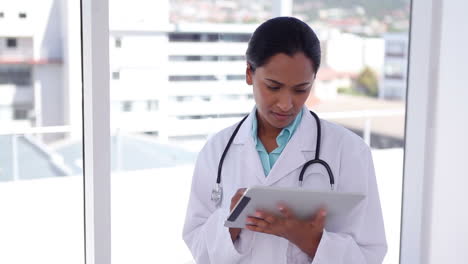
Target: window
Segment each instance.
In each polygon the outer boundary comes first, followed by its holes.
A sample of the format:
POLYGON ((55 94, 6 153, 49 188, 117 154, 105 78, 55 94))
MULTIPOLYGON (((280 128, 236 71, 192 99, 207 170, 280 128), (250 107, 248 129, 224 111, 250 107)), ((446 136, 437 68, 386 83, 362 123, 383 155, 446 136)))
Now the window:
POLYGON ((9 48, 16 48, 17 46, 17 39, 15 38, 7 38, 6 41, 6 46, 9 48))
MULTIPOLYGON (((180 222, 184 215, 185 198, 173 194, 175 190, 185 195, 189 192, 186 183, 190 181, 192 158, 189 154, 197 151, 199 145, 192 141, 206 141, 206 134, 186 135, 172 127, 171 136, 158 132, 158 127, 169 125, 177 121, 183 122, 196 120, 202 123, 219 117, 240 119, 243 115, 233 114, 205 115, 203 107, 192 108, 188 107, 189 111, 200 112, 190 117, 181 112, 188 109, 167 107, 167 97, 197 95, 210 93, 224 94, 223 88, 232 85, 222 78, 222 86, 215 81, 208 83, 201 79, 190 80, 190 90, 173 82, 167 76, 161 77, 159 73, 153 75, 158 81, 157 89, 161 89, 161 109, 167 112, 157 118, 145 119, 140 117, 146 125, 138 128, 146 131, 119 135, 113 148, 113 163, 126 162, 120 166, 114 166, 113 170, 119 172, 118 176, 113 178, 113 214, 112 257, 114 263, 135 263, 142 262, 165 263, 190 263, 191 257, 180 238, 180 222), (149 146, 149 149, 161 148, 164 152, 148 152, 149 159, 135 159, 135 155, 125 155, 127 148, 134 150, 142 146, 149 146), (148 210, 144 208, 156 208, 160 211, 170 211, 172 216, 162 230, 160 224, 163 220, 156 210, 148 210), (179 189, 168 189, 168 193, 179 199, 174 199, 167 203, 161 186, 177 186, 179 189), (148 245, 164 246, 167 250, 159 251, 148 245), (154 144, 154 138, 167 140, 154 144), (170 149, 178 144, 184 149, 170 149), (180 160, 187 162, 180 166, 180 160), (151 164, 146 168, 141 164, 151 164), (141 211, 135 204, 141 205, 141 211), (135 141, 129 143, 128 138, 135 141), (167 117, 171 122, 165 122, 167 117)), ((0 263, 68 263, 72 260, 77 263, 85 263, 83 244, 84 237, 83 222, 82 167, 81 167, 83 157, 78 136, 74 135, 75 130, 41 133, 36 130, 24 130, 19 134, 0 135, 0 179, 1 195, 7 203, 0 203, 0 210, 3 214, 0 218, 0 244, 2 248, 0 256, 0 263), (30 172, 38 160, 42 165, 30 172), (24 154, 37 154, 32 158, 24 154), (23 181, 35 177, 34 181, 23 181)), ((366 1, 360 1, 361 6, 353 8, 351 3, 346 3, 346 8, 336 9, 335 2, 345 1, 320 1, 296 0, 293 6, 293 14, 313 23, 326 23, 325 27, 331 26, 341 32, 356 34, 363 37, 370 33, 377 39, 382 30, 407 31, 409 18, 408 6, 412 1, 388 1, 392 4, 368 5, 366 1), (358 15, 358 18, 348 19, 348 15, 358 15)), ((215 12, 207 12, 202 6, 211 11, 216 4, 233 5, 230 1, 197 1, 169 0, 170 6, 162 4, 163 8, 145 8, 162 13, 151 17, 162 20, 154 24, 166 25, 168 21, 172 23, 220 22, 249 23, 256 23, 265 19, 272 15, 268 8, 272 4, 267 1, 259 1, 253 4, 252 1, 236 1, 239 10, 232 8, 234 12, 219 9, 215 12), (246 2, 247 9, 241 4, 246 2)), ((398 156, 402 154, 402 145, 397 146, 393 149, 378 149, 373 137, 371 142, 377 173, 393 176, 379 178, 379 183, 385 221, 389 246, 387 255, 383 263, 398 263, 399 221, 400 215, 398 181, 401 165, 398 156)), ((69 79, 70 98, 43 105, 43 107, 65 105, 70 104, 68 109, 58 108, 40 112, 31 111, 31 115, 49 124, 63 125, 65 123, 53 116, 54 112, 62 114, 75 111, 81 113, 81 95, 80 91, 81 77, 69 79)), ((417 231, 421 226, 425 227, 415 220, 416 225, 406 225, 403 234, 413 238, 401 249, 409 252, 401 256, 401 263, 420 263, 419 259, 419 252, 427 253, 429 246, 420 245, 420 237, 417 231), (425 247, 425 251, 419 247, 425 247)), ((420 210, 420 201, 412 197, 424 198, 424 195, 418 195, 418 188, 408 188, 409 192, 405 199, 413 199, 412 204, 406 203, 405 218, 417 218, 421 215, 406 213, 420 210)), ((49 90, 44 90, 44 100, 55 100, 58 92, 49 89, 50 82, 63 77, 49 73, 47 80, 35 77, 26 83, 38 82, 49 90)), ((436 227, 430 226, 436 235, 429 238, 460 233, 460 229, 455 229, 461 221, 456 222, 448 231, 439 226, 446 227, 444 218, 442 224, 436 227)), ((6 121, 11 121, 14 115, 12 106, 0 105, 0 119, 2 123, 0 131, 4 132, 8 127, 2 124, 6 121)), ((422 26, 412 27, 413 32, 420 32, 424 37, 426 25, 432 25, 431 31, 437 31, 437 25, 440 20, 430 18, 422 20, 422 26)), ((433 11, 429 8, 425 10, 425 0, 422 0, 412 7, 416 18, 430 17, 426 11, 433 11)), ((444 15, 455 13, 454 7, 466 6, 465 0, 458 0, 444 6, 444 15)), ((430 38, 415 38, 412 43, 415 50, 428 46, 430 38)), ((184 126, 183 128, 191 132, 206 130, 218 130, 218 127, 200 126, 184 126)), ((436 254, 443 256, 450 255, 456 260, 457 254, 446 254, 451 247, 439 247, 435 244, 436 254)), ((134 128, 130 120, 119 120, 119 103, 112 119, 117 119, 130 130, 134 128)), ((150 82, 141 82, 134 87, 146 87, 149 94, 154 96, 155 86, 150 82)), ((0 71, 0 85, 18 83, 4 80, 13 73, 0 71)), ((57 10, 51 5, 40 15, 44 21, 58 16, 50 16, 49 10, 57 10)), ((414 174, 408 173, 415 185, 420 185, 424 177, 423 173, 414 180, 414 174)), ((332 91, 335 86, 344 86, 334 80, 324 82, 332 91)), ((96 232, 103 231, 99 229, 102 215, 96 215, 96 232)), ((119 12, 125 18, 129 17, 128 8, 120 8, 119 12)), ((73 10, 80 10, 79 1, 70 1, 73 10)), ((243 89, 236 82, 230 91, 238 92, 243 89)), ((351 128, 360 122, 342 122, 344 126, 351 128)), ((457 24, 445 24, 447 16, 443 16, 442 24, 455 29, 457 24)), ((423 136, 421 142, 416 140, 411 143, 424 146, 427 141, 423 136)), ((444 195, 440 195, 435 205, 444 204, 444 195)), ((384 122, 385 126, 393 128, 401 124, 384 122)), ((424 107, 425 98, 412 108, 424 107)), ((404 107, 404 99, 391 105, 401 104, 397 110, 404 107)), ((414 155, 423 158, 424 148, 422 152, 416 150, 414 155)), ((102 252, 100 247, 95 255, 107 255, 108 251, 102 252)), ((413 165, 409 165, 416 172, 426 172, 413 165)), ((380 76, 385 75, 385 66, 378 71, 380 76)), ((194 72, 184 72, 183 76, 195 76, 194 72)), ((420 85, 422 92, 429 90, 426 85, 420 85)), ((339 101, 340 105, 350 106, 349 102, 339 101)), ((80 53, 80 48, 69 51, 75 54, 80 53)), ((357 74, 353 72, 349 78, 352 82, 357 74)), ((157 31, 157 35, 163 39, 167 36, 157 31)), ((331 44, 326 46, 323 51, 332 50, 331 44)), ((379 58, 386 52, 380 52, 373 58, 379 58)), ((2 92, 4 87, 0 87, 0 99, 4 99, 2 92)), ((451 41, 457 42, 457 39, 452 39, 452 32, 448 32, 451 41)), ((108 72, 97 76, 109 78, 108 72)), ((352 93, 340 96, 340 98, 354 96, 352 93)), ((330 72, 325 72, 320 78, 328 77, 330 72)), ((404 117, 404 113, 394 115, 395 118, 404 117)), ((107 134, 99 138, 108 142, 107 134)), ((145 31, 138 28, 134 30, 140 34, 145 31)), ((134 16, 139 17, 143 12, 135 12, 134 16)), ((95 106, 93 102, 85 102, 83 104, 95 106)), ((25 89, 15 91, 24 95, 25 89)), ((415 60, 413 65, 419 64, 422 60, 415 60)), ((416 135, 412 139, 422 137, 413 130, 416 135)), ((82 19, 86 22, 89 17, 83 15, 82 19)), ((443 42, 443 47, 454 47, 443 42)), ((4 13, 0 11, 0 18, 4 18, 4 13)), ((54 32, 53 28, 42 32, 54 32)), ((81 69, 80 65, 75 65, 74 69, 81 69)), ((419 98, 418 90, 413 98, 419 98)), ((463 46, 459 45, 452 50, 457 50, 463 46)), ((217 125, 217 122, 205 122, 210 124, 217 125)), ((109 46, 109 42, 105 42, 106 50, 109 46)), ((246 97, 254 98, 250 92, 246 97)), ((127 1, 130 8, 134 3, 127 1)), ((16 0, 6 0, 14 4, 16 0)), ((17 117, 25 114, 17 112, 17 117)), ((432 258, 434 255, 428 255, 426 259, 432 258)), ((109 209, 106 204, 102 210, 109 209)), ((154 20, 148 20, 152 26, 154 20)), ((131 94, 136 91, 129 88, 131 94)), ((442 33, 447 33, 442 26, 442 33)), ((444 244, 444 239, 437 240, 444 244)), ((93 243, 86 243, 88 248, 93 243)), ((145 20, 134 18, 139 22, 145 20)), ((77 131, 81 132, 79 124, 77 131)), ((103 156, 97 156, 97 161, 103 156)), ((426 194, 426 188, 421 193, 426 194)), ((458 8, 462 11, 467 8, 458 8)), ((448 104, 452 102, 441 101, 448 104)), ((80 21, 75 21, 77 26, 80 21)), ((454 126, 456 131, 459 126, 454 126)), ((429 220, 434 218, 434 213, 429 220)), ((222 37, 217 41, 223 41, 222 37)), ((405 189, 409 186, 405 183, 405 189)), ((460 247, 456 247, 451 253, 460 247)))
POLYGON ((120 72, 119 71, 116 71, 112 72, 112 79, 115 80, 119 80, 120 78, 120 72))
POLYGON ((172 33, 170 34, 169 35, 169 40, 172 42, 183 42, 200 41, 201 39, 201 35, 189 33, 172 33))
POLYGON ((147 111, 151 112, 156 111, 160 110, 159 109, 159 101, 155 100, 149 100, 151 101, 147 101, 147 111))
MULTIPOLYGON (((157 13, 139 12, 127 13, 132 4, 122 5, 111 14, 109 23, 114 26, 119 20, 133 21, 110 34, 125 38, 126 49, 119 52, 118 60, 111 57, 111 66, 115 69, 131 67, 134 72, 125 76, 128 86, 112 96, 138 101, 147 98, 146 112, 158 109, 154 114, 137 111, 137 105, 122 101, 119 110, 110 112, 119 132, 120 142, 113 147, 112 160, 122 165, 113 165, 115 182, 122 180, 121 186, 112 184, 114 210, 134 212, 134 219, 145 219, 144 223, 117 216, 113 218, 112 255, 114 261, 125 262, 137 255, 147 262, 163 263, 167 262, 190 263, 191 256, 180 237, 187 200, 178 199, 168 204, 162 202, 171 190, 153 191, 164 183, 180 185, 180 194, 187 196, 196 154, 209 136, 238 121, 253 109, 254 103, 252 89, 245 82, 245 53, 249 39, 257 24, 273 16, 272 6, 280 1, 215 1, 170 0, 154 9, 149 0, 139 7, 143 10, 153 10, 157 13), (140 204, 142 208, 159 208, 170 211, 180 222, 160 220, 159 224, 165 227, 163 232, 151 223, 160 217, 156 213, 130 208, 131 204, 140 204), (129 242, 134 240, 151 243, 161 243, 172 252, 180 252, 176 256, 168 252, 156 252, 135 246, 129 242), (158 45, 159 49, 144 48, 149 44, 158 45), (136 226, 140 231, 129 233, 136 226), (127 195, 130 190, 139 195, 127 195)), ((408 30, 409 7, 399 1, 395 4, 385 5, 342 3, 330 3, 326 1, 293 1, 292 15, 302 18, 315 29, 323 44, 323 63, 315 84, 317 95, 308 99, 308 105, 326 119, 336 122, 363 137, 371 146, 380 178, 386 180, 385 173, 401 174, 402 151, 404 139, 405 100, 379 100, 376 95, 379 90, 378 81, 384 74, 385 43, 384 34, 391 25, 407 25, 402 31, 408 30), (390 119, 398 125, 388 126, 389 120, 382 109, 396 112, 390 119), (349 94, 337 94, 338 87, 346 87, 349 94), (390 169, 385 167, 387 159, 396 164, 390 169), (354 84, 360 76, 363 85, 359 87, 354 84), (357 109, 361 116, 353 117, 357 109), (378 114, 368 117, 368 111, 378 114), (327 18, 321 20, 320 11, 327 18)), ((399 202, 394 198, 402 193, 398 190, 387 188, 382 191, 385 202, 390 197, 393 205, 399 202)), ((390 247, 387 263, 396 263, 399 258, 394 256, 398 250, 393 242, 390 247)), ((399 214, 384 207, 384 216, 392 216, 392 221, 399 218, 399 214)), ((399 225, 392 225, 389 229, 398 230, 399 225)), ((395 183, 402 178, 394 177, 395 183)))
POLYGON ((228 42, 246 42, 250 39, 251 33, 236 34, 234 33, 224 33, 219 34, 205 33, 199 32, 201 33, 169 33, 169 40, 172 42, 215 42, 219 41, 228 42))
POLYGON ((15 109, 14 112, 14 119, 17 120, 24 120, 28 119, 28 115, 29 111, 28 109, 23 109, 19 108, 21 109, 15 109))
POLYGON ((384 74, 385 78, 390 79, 400 80, 404 80, 404 76, 405 74, 403 69, 403 65, 396 63, 390 63, 385 66, 385 70, 384 74))
POLYGON ((243 34, 222 34, 221 36, 221 40, 225 42, 239 42, 243 43, 248 42, 251 36, 251 33, 247 33, 243 34))
POLYGON ((226 78, 228 80, 245 80, 245 75, 227 75, 226 78))
POLYGON ((10 84, 15 85, 19 88, 31 85, 32 81, 32 70, 30 66, 16 65, 9 65, 0 65, 0 84, 10 84))
POLYGON ((180 82, 201 81, 215 81, 217 80, 216 76, 210 75, 182 75, 178 76, 169 76, 169 81, 174 82, 180 82))
POLYGON ((3 37, 0 37, 0 210, 0 263, 43 263, 56 264, 73 262, 79 264, 85 263, 84 236, 84 210, 82 134, 82 62, 80 24, 80 1, 68 1, 66 11, 59 1, 33 1, 1 0, 0 25, 3 37), (34 24, 29 25, 30 19, 25 9, 9 13, 7 19, 4 18, 9 11, 3 7, 16 8, 26 4, 29 10, 34 10, 34 24), (37 46, 37 56, 33 56, 33 41, 37 46), (69 54, 67 64, 62 63, 64 54, 69 54), (73 39, 73 45, 66 45, 65 39, 73 39))
POLYGON ((175 55, 177 56, 169 56, 169 60, 172 61, 242 61, 246 60, 244 55, 230 56, 201 56, 197 55, 179 56, 175 55))
POLYGON ((131 112, 132 110, 132 105, 133 105, 131 101, 123 101, 122 104, 122 112, 131 112))
POLYGON ((116 48, 120 48, 122 46, 122 42, 121 38, 117 37, 115 40, 115 46, 116 48))
POLYGON ((394 1, 390 4, 374 4, 369 1, 360 1, 358 5, 353 1, 322 1, 316 5, 311 1, 293 1, 293 15, 305 18, 317 32, 322 44, 322 63, 315 82, 315 95, 310 97, 307 104, 315 110, 318 115, 342 126, 361 136, 371 147, 383 214, 388 246, 388 251, 383 263, 388 264, 399 263, 401 206, 403 159, 405 135, 406 78, 407 51, 411 1, 394 1), (357 115, 345 117, 348 111, 357 115))
POLYGON ((404 42, 390 41, 387 44, 386 51, 386 55, 390 57, 404 57, 407 46, 404 42))
POLYGON ((196 98, 193 96, 176 96, 175 99, 176 102, 187 102, 192 101, 196 98))

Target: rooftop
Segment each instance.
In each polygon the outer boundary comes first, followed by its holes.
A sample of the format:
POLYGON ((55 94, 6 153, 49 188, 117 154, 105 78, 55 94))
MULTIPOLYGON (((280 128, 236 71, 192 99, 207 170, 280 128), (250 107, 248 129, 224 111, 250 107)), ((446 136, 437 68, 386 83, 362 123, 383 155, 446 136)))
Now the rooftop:
POLYGON ((370 124, 372 133, 378 135, 394 138, 403 141, 405 128, 405 101, 396 101, 384 100, 362 96, 352 96, 339 94, 336 98, 328 100, 320 100, 314 97, 309 98, 305 105, 317 112, 322 118, 331 120, 354 131, 363 131, 366 125, 366 120, 370 120, 370 124))

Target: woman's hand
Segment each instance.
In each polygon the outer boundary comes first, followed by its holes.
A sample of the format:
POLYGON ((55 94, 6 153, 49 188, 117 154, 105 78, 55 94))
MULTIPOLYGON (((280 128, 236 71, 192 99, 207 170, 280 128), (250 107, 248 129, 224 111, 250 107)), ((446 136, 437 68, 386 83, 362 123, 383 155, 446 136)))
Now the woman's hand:
POLYGON ((257 211, 254 216, 247 217, 247 229, 252 231, 270 234, 282 237, 288 240, 295 245, 312 258, 314 257, 322 236, 326 217, 326 211, 321 208, 311 220, 299 220, 290 209, 280 204, 279 209, 283 216, 277 216, 267 212, 257 211))
MULTIPOLYGON (((230 209, 231 212, 232 210, 242 196, 246 190, 246 188, 241 188, 237 190, 237 191, 234 195, 231 200, 230 209)), ((237 239, 241 231, 241 228, 229 228, 230 235, 233 242, 237 239)))

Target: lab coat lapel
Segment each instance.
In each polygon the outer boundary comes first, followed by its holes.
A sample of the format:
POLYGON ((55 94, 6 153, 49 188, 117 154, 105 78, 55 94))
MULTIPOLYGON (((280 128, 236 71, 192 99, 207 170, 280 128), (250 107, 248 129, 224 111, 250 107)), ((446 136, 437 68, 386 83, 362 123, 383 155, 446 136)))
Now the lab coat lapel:
POLYGON ((304 110, 300 125, 299 125, 278 159, 275 163, 266 180, 266 185, 272 185, 295 170, 302 167, 304 163, 313 158, 315 151, 317 131, 316 121, 305 106, 304 110))
POLYGON ((240 153, 241 163, 244 168, 240 171, 244 171, 246 175, 248 174, 250 175, 255 174, 255 176, 261 185, 265 185, 266 179, 260 159, 259 155, 256 149, 252 136, 252 122, 253 118, 252 115, 256 114, 256 109, 254 108, 248 117, 240 128, 237 135, 233 141, 233 145, 241 146, 240 153))

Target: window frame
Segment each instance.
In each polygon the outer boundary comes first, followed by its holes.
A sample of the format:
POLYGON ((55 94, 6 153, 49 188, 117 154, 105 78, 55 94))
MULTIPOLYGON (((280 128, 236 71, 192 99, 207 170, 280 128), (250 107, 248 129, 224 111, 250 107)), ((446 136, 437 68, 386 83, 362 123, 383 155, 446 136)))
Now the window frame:
POLYGON ((110 164, 110 112, 109 75, 110 71, 109 62, 109 5, 108 0, 81 0, 81 20, 83 103, 83 152, 84 194, 85 264, 111 264, 111 216, 110 177, 111 173, 110 164), (96 86, 100 89, 92 89, 96 86))
MULTIPOLYGON (((110 175, 110 129, 109 62, 109 15, 108 0, 81 0, 83 59, 83 94, 84 98, 83 113, 84 188, 85 210, 85 245, 86 263, 111 264, 110 175), (94 157, 99 157, 99 162, 94 162, 94 157)), ((422 240, 423 212, 423 199, 428 195, 425 191, 426 156, 419 153, 426 153, 426 142, 430 136, 427 128, 430 124, 428 108, 433 87, 437 77, 429 67, 418 67, 418 65, 433 65, 439 62, 433 52, 438 52, 441 32, 439 23, 442 19, 441 2, 436 0, 412 0, 411 5, 410 33, 408 53, 408 80, 406 116, 403 188, 402 221, 400 248, 400 264, 413 264, 422 263, 422 257, 427 253, 422 240), (406 230, 414 230, 417 236, 410 236, 406 230), (431 46, 426 43, 436 43, 431 46)))
MULTIPOLYGON (((443 2, 439 0, 411 0, 411 9, 410 32, 408 59, 408 82, 406 112, 403 190, 400 243, 400 264, 411 264, 430 263, 431 249, 430 245, 432 237, 430 230, 433 226, 431 212, 433 196, 433 182, 435 175, 433 164, 435 148, 435 121, 436 113, 444 111, 443 109, 437 109, 437 97, 439 86, 441 44, 443 32, 441 24, 448 18, 443 16, 443 2)), ((454 5, 461 5, 461 0, 456 0, 454 5)))

